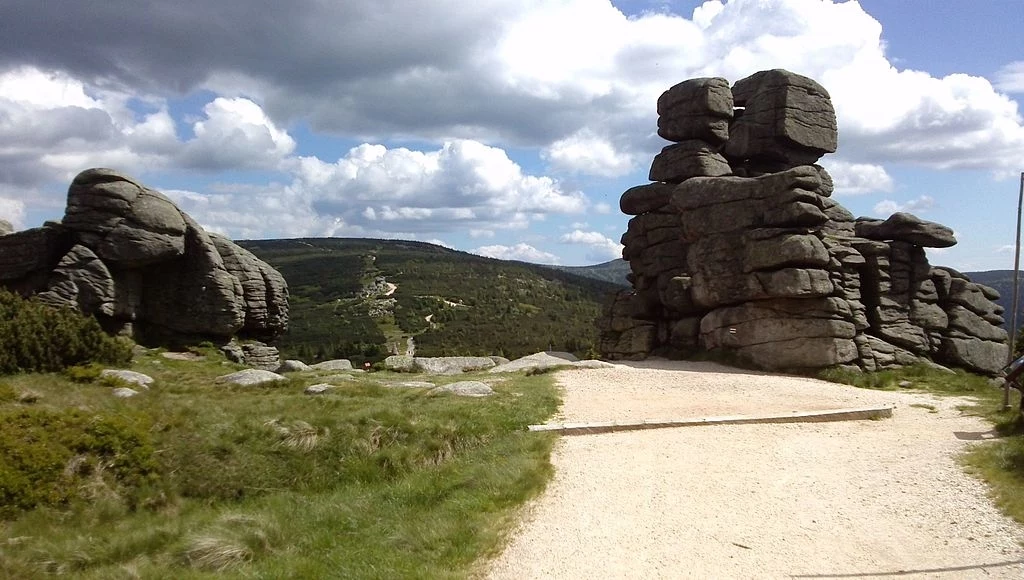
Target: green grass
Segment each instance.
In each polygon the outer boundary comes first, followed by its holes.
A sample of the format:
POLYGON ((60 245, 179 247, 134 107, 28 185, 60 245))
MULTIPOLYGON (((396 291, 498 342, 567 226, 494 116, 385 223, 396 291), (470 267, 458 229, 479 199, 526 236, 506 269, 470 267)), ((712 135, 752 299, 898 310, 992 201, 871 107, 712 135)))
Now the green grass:
MULTIPOLYGON (((74 382, 66 374, 26 374, 3 377, 0 392, 0 414, 31 413, 91 418, 82 425, 127 423, 142 430, 136 450, 100 452, 86 446, 77 451, 95 466, 78 480, 56 478, 67 487, 33 509, 16 509, 0 522, 0 577, 33 578, 59 574, 80 578, 462 578, 472 574, 474 563, 499 550, 522 502, 542 490, 551 472, 549 456, 554 437, 526 432, 526 425, 545 421, 557 408, 558 396, 550 376, 519 376, 493 385, 496 395, 483 399, 428 395, 425 389, 387 388, 377 382, 410 378, 388 373, 352 373, 358 380, 342 383, 328 395, 306 396, 302 389, 334 373, 300 373, 270 387, 229 387, 215 384, 215 377, 238 369, 207 349, 207 361, 195 362, 166 360, 152 353, 139 357, 132 368, 157 379, 151 389, 129 399, 114 398, 110 386, 95 382, 74 382), (99 468, 145 461, 147 469, 119 479, 113 469, 99 468), (25 392, 35 393, 35 403, 20 402, 25 392)), ((10 455, 26 449, 22 441, 8 432, 3 435, 10 455)), ((430 377, 438 383, 470 377, 430 377)), ((61 455, 58 472, 71 462, 61 455)))
POLYGON ((960 458, 968 472, 988 483, 993 501, 1003 512, 1018 522, 1024 525, 1024 421, 1018 412, 1019 391, 1012 389, 1010 410, 1002 409, 1003 390, 993 386, 989 379, 961 371, 953 373, 938 371, 925 366, 915 366, 897 370, 861 374, 835 370, 830 370, 822 374, 821 378, 868 388, 891 390, 901 390, 900 381, 910 381, 910 387, 941 395, 962 396, 970 397, 976 402, 963 408, 965 412, 981 416, 992 422, 998 438, 972 447, 960 458))

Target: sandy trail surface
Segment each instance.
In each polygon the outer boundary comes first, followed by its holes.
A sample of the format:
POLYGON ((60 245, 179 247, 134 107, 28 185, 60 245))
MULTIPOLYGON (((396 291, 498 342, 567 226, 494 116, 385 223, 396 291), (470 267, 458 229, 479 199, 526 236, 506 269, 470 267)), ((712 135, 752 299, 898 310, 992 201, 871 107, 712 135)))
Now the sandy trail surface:
POLYGON ((963 473, 955 459, 967 446, 991 437, 990 426, 980 418, 965 415, 956 409, 966 401, 917 393, 868 391, 814 380, 754 373, 707 363, 651 362, 560 372, 565 402, 558 420, 570 422, 766 414, 883 405, 895 406, 893 419, 831 423, 706 426, 561 437, 552 458, 556 472, 545 493, 525 508, 522 522, 503 553, 486 567, 485 576, 497 578, 1024 578, 1024 530, 995 510, 982 483, 963 473))

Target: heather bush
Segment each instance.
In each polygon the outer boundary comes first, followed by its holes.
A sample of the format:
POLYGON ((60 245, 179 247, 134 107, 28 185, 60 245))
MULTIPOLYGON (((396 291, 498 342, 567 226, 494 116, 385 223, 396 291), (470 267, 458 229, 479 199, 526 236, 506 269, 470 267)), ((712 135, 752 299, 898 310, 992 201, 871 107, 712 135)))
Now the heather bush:
POLYGON ((74 365, 82 365, 94 362, 118 365, 130 362, 132 354, 130 342, 124 339, 112 337, 106 334, 94 318, 66 308, 53 308, 32 300, 27 300, 4 289, 0 289, 0 374, 11 374, 21 372, 55 372, 74 365))
POLYGON ((57 506, 79 499, 94 499, 89 495, 100 493, 119 497, 128 507, 135 504, 141 491, 156 478, 158 466, 148 430, 149 420, 143 415, 94 415, 78 409, 61 410, 14 408, 0 412, 0 517, 9 517, 21 511, 42 505, 57 506))

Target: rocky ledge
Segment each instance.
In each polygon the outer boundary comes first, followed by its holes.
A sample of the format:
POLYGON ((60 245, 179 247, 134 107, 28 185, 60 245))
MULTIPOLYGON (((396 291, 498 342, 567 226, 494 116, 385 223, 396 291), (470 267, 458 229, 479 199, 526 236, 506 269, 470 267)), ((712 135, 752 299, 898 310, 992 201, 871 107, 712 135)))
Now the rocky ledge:
POLYGON ((641 359, 653 354, 682 357, 701 351, 728 353, 755 367, 770 370, 811 370, 835 366, 873 370, 924 362, 962 368, 995 376, 1007 361, 1008 346, 997 292, 951 269, 931 266, 923 248, 953 246, 956 242, 951 229, 900 212, 885 220, 857 218, 831 198, 833 179, 816 161, 824 154, 835 151, 838 141, 835 116, 827 90, 811 79, 782 70, 761 71, 732 85, 722 78, 690 79, 667 90, 658 101, 658 134, 672 142, 653 161, 649 184, 628 189, 620 199, 621 210, 632 217, 622 238, 624 258, 630 263, 632 289, 618 293, 608 304, 600 321, 602 354, 610 359, 641 359))
POLYGON ((75 177, 69 188, 66 212, 61 223, 48 222, 41 227, 0 236, 0 284, 24 295, 37 295, 40 300, 55 306, 69 306, 94 315, 108 331, 128 335, 143 344, 171 344, 206 339, 226 339, 233 336, 270 339, 286 331, 288 320, 288 288, 280 273, 228 239, 207 232, 163 194, 147 187, 130 177, 110 169, 88 169, 75 177))

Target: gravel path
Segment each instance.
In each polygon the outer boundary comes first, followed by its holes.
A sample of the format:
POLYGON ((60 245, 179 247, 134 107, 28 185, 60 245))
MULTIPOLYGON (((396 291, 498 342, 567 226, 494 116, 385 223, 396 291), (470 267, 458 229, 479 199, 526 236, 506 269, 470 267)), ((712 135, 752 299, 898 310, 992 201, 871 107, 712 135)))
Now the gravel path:
POLYGON ((620 364, 616 368, 566 371, 557 375, 565 392, 562 421, 677 418, 740 414, 747 415, 894 404, 893 419, 834 423, 723 426, 652 430, 561 437, 552 458, 557 472, 543 495, 526 507, 522 523, 503 553, 487 567, 488 578, 1024 578, 1024 529, 999 514, 986 497, 986 487, 960 470, 954 459, 971 441, 990 437, 988 423, 955 410, 965 401, 922 394, 868 391, 819 381, 739 371, 710 363, 654 362, 620 364))

